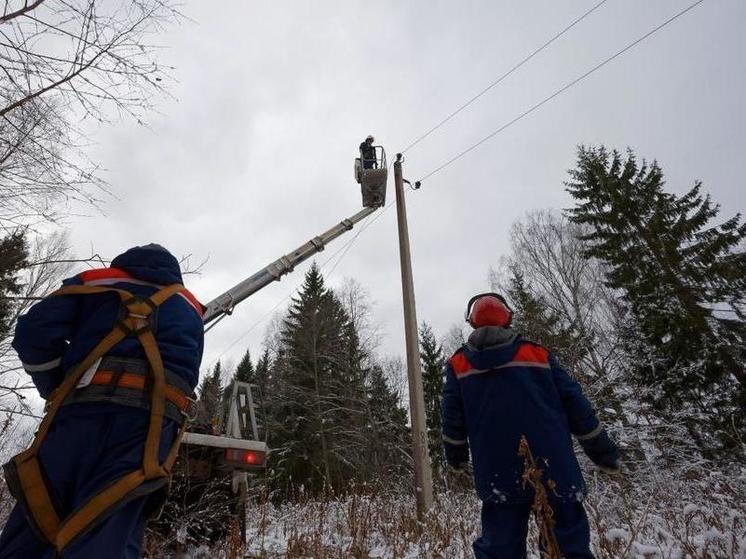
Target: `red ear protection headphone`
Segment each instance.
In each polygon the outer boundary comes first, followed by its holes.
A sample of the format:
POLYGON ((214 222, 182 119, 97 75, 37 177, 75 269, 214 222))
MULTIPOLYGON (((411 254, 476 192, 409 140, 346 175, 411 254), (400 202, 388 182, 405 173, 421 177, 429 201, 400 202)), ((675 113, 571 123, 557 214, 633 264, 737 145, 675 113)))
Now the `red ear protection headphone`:
POLYGON ((465 321, 475 328, 488 325, 507 327, 511 326, 512 320, 513 312, 504 297, 496 293, 490 292, 476 295, 470 299, 467 305, 465 313, 465 321))

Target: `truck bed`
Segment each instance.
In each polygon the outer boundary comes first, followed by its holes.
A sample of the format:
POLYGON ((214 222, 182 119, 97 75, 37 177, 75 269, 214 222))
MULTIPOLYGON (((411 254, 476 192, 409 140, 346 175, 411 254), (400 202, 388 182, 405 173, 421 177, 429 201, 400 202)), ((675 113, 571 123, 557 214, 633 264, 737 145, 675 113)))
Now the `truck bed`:
POLYGON ((265 442, 248 440, 230 437, 187 432, 183 435, 182 444, 203 446, 224 449, 233 449, 250 450, 267 453, 267 446, 265 442))

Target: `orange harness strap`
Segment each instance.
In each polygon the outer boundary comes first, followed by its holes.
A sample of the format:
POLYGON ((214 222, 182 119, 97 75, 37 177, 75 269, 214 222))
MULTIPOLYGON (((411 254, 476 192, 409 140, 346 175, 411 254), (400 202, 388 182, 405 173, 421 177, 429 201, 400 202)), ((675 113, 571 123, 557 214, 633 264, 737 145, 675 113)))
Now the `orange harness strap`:
POLYGON ((47 412, 29 449, 14 457, 11 462, 30 518, 36 525, 37 531, 60 552, 78 536, 92 527, 100 517, 146 481, 170 477, 170 472, 177 455, 180 442, 187 425, 186 416, 163 464, 159 462, 159 449, 168 388, 166 384, 163 364, 156 340, 151 328, 150 314, 170 297, 185 290, 181 284, 173 284, 162 289, 148 298, 138 297, 123 289, 89 286, 66 286, 50 295, 85 295, 105 293, 117 293, 127 313, 74 370, 52 394, 47 405, 47 412), (124 476, 96 495, 66 518, 61 519, 51 499, 38 458, 38 452, 57 412, 66 398, 76 387, 83 374, 120 341, 129 336, 136 336, 144 350, 149 363, 151 380, 150 387, 151 398, 150 419, 143 460, 142 468, 124 476))
MULTIPOLYGON (((121 373, 108 370, 99 369, 91 379, 89 385, 94 386, 101 386, 116 387, 144 391, 147 385, 145 376, 127 372, 121 373)), ((186 393, 172 385, 166 384, 166 399, 179 409, 184 414, 188 412, 192 400, 186 393)))

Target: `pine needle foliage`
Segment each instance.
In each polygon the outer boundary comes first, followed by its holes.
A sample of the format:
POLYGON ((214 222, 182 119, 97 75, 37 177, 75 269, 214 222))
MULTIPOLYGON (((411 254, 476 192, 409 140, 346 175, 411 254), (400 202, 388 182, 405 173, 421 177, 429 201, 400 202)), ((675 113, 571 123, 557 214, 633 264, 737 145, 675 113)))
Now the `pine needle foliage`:
POLYGON ((577 204, 567 212, 572 221, 590 226, 591 230, 583 239, 588 242, 587 256, 601 259, 608 267, 606 280, 609 287, 621 290, 629 311, 627 344, 637 361, 630 371, 638 384, 650 389, 647 394, 660 410, 673 410, 692 405, 690 431, 704 449, 713 450, 717 445, 711 434, 716 433, 723 449, 740 447, 744 438, 743 410, 746 406, 746 323, 744 315, 746 299, 746 253, 743 248, 746 226, 739 213, 723 221, 719 219, 720 207, 705 193, 699 180, 689 191, 680 196, 666 191, 663 171, 657 162, 640 162, 630 149, 625 155, 600 147, 579 147, 577 164, 565 186, 577 204))
POLYGON ((442 439, 442 426, 441 405, 444 376, 445 359, 442 346, 437 340, 431 327, 424 322, 420 328, 420 351, 427 430, 428 446, 433 469, 434 478, 437 479, 442 471, 445 463, 442 439))
POLYGON ((233 380, 250 383, 255 382, 255 370, 251 358, 250 351, 248 348, 238 365, 234 373, 233 380))
POLYGON ((222 392, 222 367, 219 360, 213 370, 205 376, 199 387, 199 396, 197 414, 197 424, 203 427, 217 428, 222 420, 221 406, 222 392))
POLYGON ((28 250, 23 232, 17 231, 0 240, 0 338, 7 335, 9 326, 8 322, 11 316, 14 307, 13 300, 7 297, 20 293, 22 286, 18 278, 19 272, 24 269, 27 264, 28 250))
POLYGON ((313 265, 307 273, 304 282, 281 323, 277 343, 277 353, 269 368, 268 389, 271 393, 269 409, 271 460, 269 475, 272 488, 280 494, 290 495, 300 487, 313 495, 327 491, 344 491, 353 482, 368 482, 384 476, 389 466, 401 463, 400 453, 389 446, 399 438, 404 428, 404 416, 399 411, 397 399, 388 387, 382 373, 361 345, 360 336, 340 300, 326 285, 317 265, 313 265), (390 428, 398 422, 398 428, 390 428))

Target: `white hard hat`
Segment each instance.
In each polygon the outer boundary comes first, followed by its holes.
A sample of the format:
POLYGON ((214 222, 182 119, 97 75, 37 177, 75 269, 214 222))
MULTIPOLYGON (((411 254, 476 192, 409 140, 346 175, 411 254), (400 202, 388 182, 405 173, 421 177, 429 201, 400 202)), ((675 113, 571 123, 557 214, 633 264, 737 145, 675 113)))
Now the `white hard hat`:
POLYGON ((367 140, 375 141, 375 139, 373 135, 368 135, 366 139, 367 140))

